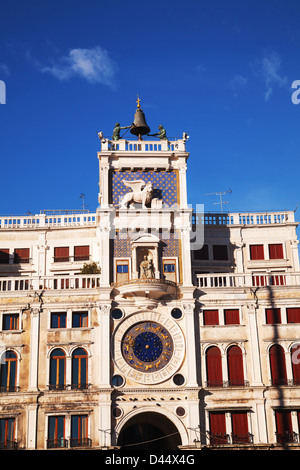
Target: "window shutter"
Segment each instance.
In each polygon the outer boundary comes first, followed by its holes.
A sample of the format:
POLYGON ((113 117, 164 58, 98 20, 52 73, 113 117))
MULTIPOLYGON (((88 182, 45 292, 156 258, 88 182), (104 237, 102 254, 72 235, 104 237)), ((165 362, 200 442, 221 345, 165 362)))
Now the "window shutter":
POLYGON ((239 324, 239 310, 237 309, 226 309, 224 313, 225 313, 225 323, 226 325, 233 324, 239 324))
POLYGON ((232 412, 231 414, 232 424, 233 442, 236 443, 244 442, 245 443, 249 442, 248 425, 248 423, 247 412, 232 412))
POLYGON ((9 249, 1 249, 0 252, 0 264, 8 264, 9 262, 9 249))
POLYGON ((207 351, 206 356, 207 378, 207 386, 223 386, 222 369, 221 353, 218 347, 212 345, 207 351))
POLYGON ((290 323, 300 323, 300 308, 287 308, 287 322, 290 323))
POLYGON ((253 275, 252 278, 254 288, 255 287, 257 286, 261 287, 265 286, 266 282, 266 276, 262 275, 253 275))
POLYGON ((228 351, 228 370, 229 384, 232 386, 240 386, 244 385, 244 379, 243 364, 242 353, 241 349, 237 346, 231 346, 228 351))
POLYGON ((204 317, 204 325, 219 325, 219 314, 218 310, 205 310, 203 311, 204 317))
POLYGON ((277 442, 283 443, 289 441, 292 435, 293 431, 292 427, 291 412, 286 410, 280 410, 276 411, 275 412, 276 419, 277 437, 277 442))
POLYGON ((75 246, 74 249, 74 260, 76 261, 89 260, 89 246, 75 246))
POLYGON ((65 262, 69 261, 69 247, 55 247, 54 250, 54 255, 55 261, 58 261, 65 262))
POLYGON ((281 244, 270 244, 269 247, 269 255, 270 259, 283 259, 283 245, 281 244))
POLYGON ((293 377, 294 385, 300 385, 300 344, 298 344, 292 347, 291 353, 293 377))
POLYGON ((270 363, 271 371, 272 385, 285 385, 287 382, 286 368, 285 359, 285 354, 283 348, 279 345, 274 344, 270 349, 270 363))
POLYGON ((250 245, 250 256, 251 260, 263 260, 264 258, 264 246, 262 245, 250 245))
POLYGON ((281 312, 280 308, 273 308, 269 309, 266 309, 266 323, 269 324, 280 324, 281 322, 281 312))
POLYGON ((194 259, 197 260, 207 260, 209 259, 208 246, 209 245, 203 245, 203 247, 201 249, 197 250, 194 251, 194 259))
POLYGON ((227 246, 225 245, 213 245, 213 259, 216 260, 228 260, 228 255, 227 246))
POLYGON ((210 412, 209 416, 210 420, 210 432, 211 436, 210 440, 211 444, 216 444, 214 445, 227 443, 226 434, 226 427, 225 412, 210 412))
POLYGON ((14 263, 24 263, 29 262, 29 248, 18 248, 14 250, 14 263))

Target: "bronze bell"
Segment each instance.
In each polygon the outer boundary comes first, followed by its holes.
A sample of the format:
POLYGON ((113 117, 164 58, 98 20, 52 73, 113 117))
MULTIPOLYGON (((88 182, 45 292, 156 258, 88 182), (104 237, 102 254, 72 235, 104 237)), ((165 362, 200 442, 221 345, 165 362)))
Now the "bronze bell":
POLYGON ((150 129, 147 124, 145 119, 145 115, 140 107, 139 100, 138 98, 138 106, 134 116, 133 126, 131 127, 130 132, 134 135, 138 136, 140 141, 141 140, 141 136, 144 135, 148 134, 150 131, 150 129))

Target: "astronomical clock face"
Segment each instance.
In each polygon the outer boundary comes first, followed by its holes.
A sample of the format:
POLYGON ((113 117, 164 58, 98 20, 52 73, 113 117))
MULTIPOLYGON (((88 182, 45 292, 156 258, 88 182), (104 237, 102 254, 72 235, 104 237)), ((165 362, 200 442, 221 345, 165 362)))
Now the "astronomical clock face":
POLYGON ((113 355, 114 361, 120 372, 125 376, 137 382, 145 384, 153 384, 165 381, 173 375, 181 365, 184 358, 185 350, 185 343, 183 334, 177 323, 171 319, 154 312, 142 312, 128 317, 120 323, 114 334, 113 343, 113 355))
POLYGON ((173 341, 171 335, 164 326, 157 323, 148 321, 139 323, 136 324, 127 331, 123 337, 122 346, 122 353, 125 360, 132 368, 139 371, 152 373, 153 372, 158 371, 165 367, 171 359, 173 352, 173 341))

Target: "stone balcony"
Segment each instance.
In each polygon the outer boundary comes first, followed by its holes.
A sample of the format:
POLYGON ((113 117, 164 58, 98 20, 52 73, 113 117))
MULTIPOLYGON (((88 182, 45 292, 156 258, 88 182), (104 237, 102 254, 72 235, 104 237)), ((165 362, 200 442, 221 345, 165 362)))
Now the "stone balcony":
POLYGON ((113 285, 115 298, 120 296, 124 299, 129 299, 134 301, 136 306, 145 307, 156 307, 159 301, 177 299, 178 288, 177 283, 165 279, 145 278, 143 279, 135 279, 113 285))

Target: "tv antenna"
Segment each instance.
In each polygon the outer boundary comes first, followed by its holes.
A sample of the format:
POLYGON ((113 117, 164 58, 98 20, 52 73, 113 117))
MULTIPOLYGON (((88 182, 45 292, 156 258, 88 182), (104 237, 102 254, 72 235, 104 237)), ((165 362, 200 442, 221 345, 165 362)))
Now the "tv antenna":
POLYGON ((80 198, 82 199, 82 209, 85 210, 85 208, 88 204, 85 203, 85 194, 83 193, 81 193, 79 197, 80 198))
POLYGON ((232 191, 229 187, 229 190, 220 192, 210 193, 205 194, 208 195, 218 195, 220 197, 220 201, 212 204, 220 204, 221 208, 221 214, 223 211, 223 204, 226 204, 230 202, 226 201, 223 201, 223 196, 228 193, 229 194, 233 193, 232 192, 232 191))

